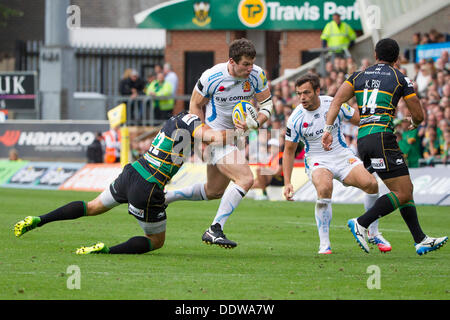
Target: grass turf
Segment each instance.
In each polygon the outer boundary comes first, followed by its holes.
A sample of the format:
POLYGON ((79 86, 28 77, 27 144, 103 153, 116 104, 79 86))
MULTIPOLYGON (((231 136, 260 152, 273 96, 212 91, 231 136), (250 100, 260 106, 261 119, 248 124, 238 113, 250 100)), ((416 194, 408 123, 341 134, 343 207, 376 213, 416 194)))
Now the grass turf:
MULTIPOLYGON (((168 218, 166 240, 164 248, 142 255, 95 255, 79 256, 74 253, 78 247, 101 241, 108 245, 115 245, 143 232, 133 217, 127 213, 126 205, 122 205, 102 215, 52 223, 31 231, 19 238, 15 237, 12 230, 14 223, 28 215, 41 215, 71 201, 92 199, 98 194, 82 192, 0 189, 0 201, 2 205, 0 216, 0 284, 0 299, 59 299, 106 299, 230 300, 381 299, 450 299, 450 251, 448 245, 435 252, 422 256, 416 255, 411 236, 398 211, 383 218, 380 223, 380 229, 393 246, 392 253, 381 254, 375 246, 368 255, 360 249, 346 226, 347 220, 363 213, 362 205, 333 205, 333 217, 331 228, 332 255, 318 255, 318 237, 315 223, 313 203, 256 201, 244 200, 226 223, 224 231, 227 237, 238 242, 238 247, 230 251, 201 243, 201 235, 213 220, 219 201, 172 203, 167 210, 168 218), (369 289, 367 284, 373 274, 367 271, 371 265, 380 269, 380 289, 369 289), (68 284, 73 283, 69 266, 76 266, 80 271, 80 289, 69 289, 68 284)), ((419 219, 424 230, 430 236, 447 236, 450 219, 448 207, 418 206, 419 219)))

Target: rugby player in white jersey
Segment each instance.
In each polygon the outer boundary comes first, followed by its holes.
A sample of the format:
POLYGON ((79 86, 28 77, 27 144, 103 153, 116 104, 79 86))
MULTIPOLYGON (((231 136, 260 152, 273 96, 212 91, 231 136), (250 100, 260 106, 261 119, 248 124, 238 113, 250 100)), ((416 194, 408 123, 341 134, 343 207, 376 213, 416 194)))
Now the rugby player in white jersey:
MULTIPOLYGON (((264 71, 254 63, 256 55, 256 51, 252 42, 246 39, 238 39, 231 43, 229 49, 229 58, 227 62, 217 64, 203 73, 194 88, 190 102, 189 112, 198 115, 207 126, 215 130, 232 130, 237 129, 245 131, 249 129, 258 129, 271 115, 273 106, 271 94, 264 71), (235 126, 232 119, 232 111, 235 104, 241 100, 252 100, 254 97, 260 106, 258 114, 253 108, 253 116, 248 116, 246 122, 240 122, 235 126), (207 111, 202 111, 205 106, 207 111)), ((245 159, 245 153, 241 151, 234 145, 229 144, 222 146, 217 146, 211 149, 211 158, 207 166, 207 182, 195 184, 180 190, 166 192, 166 204, 179 200, 192 200, 190 201, 221 199, 219 207, 211 225, 202 236, 203 242, 227 248, 234 248, 237 244, 233 241, 227 239, 223 232, 224 224, 254 183, 253 173, 245 159)))
MULTIPOLYGON (((328 109, 332 100, 331 96, 320 96, 320 85, 318 77, 314 75, 307 75, 298 79, 295 86, 296 92, 300 99, 301 104, 296 107, 288 120, 285 141, 285 147, 283 157, 283 170, 285 187, 284 194, 287 200, 292 201, 294 191, 291 180, 295 151, 300 140, 305 144, 305 167, 307 175, 315 187, 317 194, 315 209, 315 215, 320 241, 318 254, 332 254, 329 233, 330 224, 332 216, 332 203, 333 179, 338 180, 345 185, 357 187, 365 192, 364 206, 369 209, 378 198, 378 185, 374 176, 367 171, 362 162, 345 143, 344 137, 341 130, 341 124, 344 119, 356 125, 359 123, 359 113, 347 105, 342 105, 337 118, 333 126, 332 133, 334 137, 333 145, 330 151, 325 151, 322 146, 321 139, 328 109)), ((369 227, 371 235, 380 241, 376 242, 381 252, 391 251, 391 246, 378 231, 378 219, 369 227)))

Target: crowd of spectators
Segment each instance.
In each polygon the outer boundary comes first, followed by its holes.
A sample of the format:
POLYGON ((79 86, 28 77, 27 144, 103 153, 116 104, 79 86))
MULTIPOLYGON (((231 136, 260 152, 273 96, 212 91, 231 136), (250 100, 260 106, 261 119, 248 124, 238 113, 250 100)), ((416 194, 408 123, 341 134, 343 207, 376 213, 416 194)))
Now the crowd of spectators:
MULTIPOLYGON (((399 145, 410 167, 419 167, 419 165, 434 165, 440 163, 449 163, 448 151, 450 144, 450 64, 448 51, 443 50, 441 56, 435 61, 431 60, 422 60, 417 63, 410 62, 403 54, 396 65, 400 71, 413 81, 416 92, 420 99, 424 110, 425 119, 417 129, 411 131, 407 130, 409 124, 406 120, 410 114, 403 99, 399 102, 394 123, 399 145)), ((339 87, 349 75, 358 70, 363 70, 375 62, 369 58, 364 58, 358 63, 351 58, 342 58, 336 57, 333 62, 329 61, 326 64, 326 74, 322 76, 313 69, 307 71, 316 74, 320 77, 321 85, 321 95, 334 96, 339 87)), ((283 132, 287 119, 299 102, 295 92, 295 80, 284 80, 271 87, 276 115, 267 123, 266 128, 281 128, 282 133, 280 138, 282 144, 283 132)), ((347 144, 356 152, 357 127, 348 123, 344 123, 343 131, 347 144)), ((431 34, 441 40, 442 36, 432 30, 431 34)), ((349 103, 356 108, 357 104, 354 97, 349 103)), ((298 154, 298 159, 302 159, 302 153, 298 154)))

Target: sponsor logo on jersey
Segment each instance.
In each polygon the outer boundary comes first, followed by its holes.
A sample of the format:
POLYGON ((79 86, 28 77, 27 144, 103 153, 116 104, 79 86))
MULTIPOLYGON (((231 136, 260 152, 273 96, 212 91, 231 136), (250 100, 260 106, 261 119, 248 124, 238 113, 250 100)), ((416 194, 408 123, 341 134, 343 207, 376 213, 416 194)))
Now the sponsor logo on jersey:
POLYGON ((128 209, 129 212, 135 216, 140 218, 144 218, 144 212, 146 212, 142 209, 137 208, 135 207, 131 204, 129 204, 128 209))
POLYGON ((400 165, 403 164, 403 159, 399 158, 400 159, 396 159, 396 165, 400 165))
POLYGON ((208 78, 208 82, 214 79, 223 75, 223 73, 221 72, 217 72, 219 73, 216 73, 212 75, 208 78))
POLYGON ((355 163, 356 161, 357 163, 357 159, 355 158, 350 158, 348 161, 349 164, 351 165, 355 163))
POLYGON ((386 167, 385 163, 383 158, 371 158, 371 164, 374 169, 385 169, 386 167))
POLYGON ((264 0, 241 0, 238 7, 238 16, 241 23, 250 28, 255 28, 262 24, 265 20, 267 15, 268 9, 266 4, 264 0))

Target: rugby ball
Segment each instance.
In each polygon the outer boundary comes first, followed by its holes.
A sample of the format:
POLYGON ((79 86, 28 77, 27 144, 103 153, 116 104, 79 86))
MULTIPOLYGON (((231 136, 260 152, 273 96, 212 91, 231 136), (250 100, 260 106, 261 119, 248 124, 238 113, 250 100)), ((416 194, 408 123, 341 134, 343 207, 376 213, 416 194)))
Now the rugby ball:
POLYGON ((233 109, 232 114, 233 123, 236 125, 238 121, 244 121, 246 120, 247 112, 248 107, 253 108, 253 106, 250 102, 245 100, 240 101, 234 105, 233 109))

